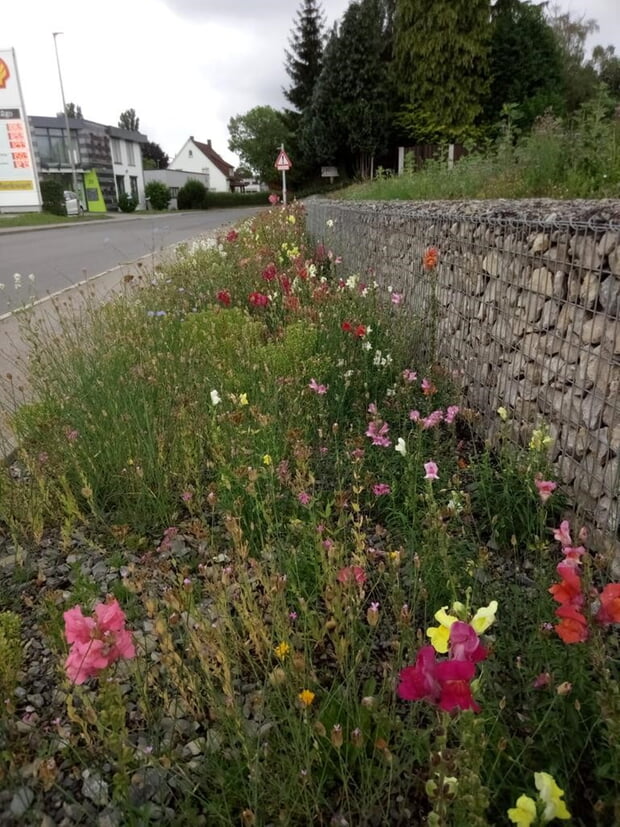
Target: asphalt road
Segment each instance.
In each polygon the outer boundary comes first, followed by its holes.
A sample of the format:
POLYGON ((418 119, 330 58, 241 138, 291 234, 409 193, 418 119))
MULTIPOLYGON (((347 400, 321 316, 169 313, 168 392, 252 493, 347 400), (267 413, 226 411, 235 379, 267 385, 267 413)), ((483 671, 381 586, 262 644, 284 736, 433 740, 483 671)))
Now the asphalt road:
POLYGON ((129 218, 110 218, 102 222, 40 228, 18 232, 0 232, 0 285, 0 315, 11 311, 34 299, 43 297, 121 265, 126 265, 143 257, 155 254, 175 243, 194 238, 220 227, 233 224, 263 209, 258 207, 215 210, 199 213, 174 213, 152 216, 146 214, 129 218), (17 272, 21 275, 16 288, 14 276, 17 272))

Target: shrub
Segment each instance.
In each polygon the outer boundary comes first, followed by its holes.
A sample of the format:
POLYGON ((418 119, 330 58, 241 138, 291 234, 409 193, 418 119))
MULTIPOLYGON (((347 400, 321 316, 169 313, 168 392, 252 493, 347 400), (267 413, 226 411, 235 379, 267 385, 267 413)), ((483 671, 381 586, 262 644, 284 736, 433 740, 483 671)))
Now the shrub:
POLYGON ((219 208, 249 206, 268 206, 268 193, 264 192, 252 193, 212 192, 206 193, 206 203, 207 207, 215 207, 219 208))
POLYGON ((56 215, 65 215, 66 213, 64 202, 64 188, 62 183, 53 179, 45 179, 40 182, 40 186, 42 199, 42 205, 43 211, 56 215))
POLYGON ((207 191, 205 186, 199 181, 194 179, 189 179, 184 186, 179 189, 177 200, 178 209, 206 209, 207 191))
POLYGON ((122 193, 118 199, 118 203, 119 209, 123 212, 127 213, 135 211, 137 205, 137 201, 131 196, 126 193, 122 193))
POLYGON ((150 181, 145 187, 145 195, 150 200, 151 208, 158 210, 166 210, 168 207, 170 199, 170 190, 167 185, 160 181, 150 181))

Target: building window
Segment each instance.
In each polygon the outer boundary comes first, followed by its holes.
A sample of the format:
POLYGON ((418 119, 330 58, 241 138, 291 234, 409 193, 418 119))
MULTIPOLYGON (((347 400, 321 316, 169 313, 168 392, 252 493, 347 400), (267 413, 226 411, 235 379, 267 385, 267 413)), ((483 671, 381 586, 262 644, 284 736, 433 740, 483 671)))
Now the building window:
POLYGON ((117 192, 118 198, 126 192, 125 187, 125 180, 123 174, 115 176, 117 192))
POLYGON ((191 158, 193 157, 193 152, 190 148, 190 150, 188 150, 188 157, 191 158))
POLYGON ((114 163, 122 163, 121 144, 119 139, 113 138, 112 137, 111 142, 112 156, 114 163))
MULTIPOLYGON (((38 150, 41 163, 43 167, 52 167, 69 166, 69 156, 65 130, 58 128, 35 127, 34 132, 34 139, 38 150)), ((80 158, 77 131, 71 129, 71 139, 75 163, 79 165, 80 158)))
POLYGON ((132 198, 137 202, 139 201, 138 180, 138 176, 130 176, 130 185, 132 198))
POLYGON ((126 145, 128 161, 129 165, 135 166, 134 144, 130 142, 127 142, 126 145))

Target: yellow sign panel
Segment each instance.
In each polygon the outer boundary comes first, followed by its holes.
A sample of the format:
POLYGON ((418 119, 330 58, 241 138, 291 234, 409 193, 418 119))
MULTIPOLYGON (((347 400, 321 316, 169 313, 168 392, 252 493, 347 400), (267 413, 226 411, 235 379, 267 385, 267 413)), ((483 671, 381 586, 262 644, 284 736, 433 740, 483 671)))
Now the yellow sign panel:
POLYGON ((26 180, 4 181, 0 180, 0 191, 30 190, 34 189, 34 185, 32 180, 26 180))

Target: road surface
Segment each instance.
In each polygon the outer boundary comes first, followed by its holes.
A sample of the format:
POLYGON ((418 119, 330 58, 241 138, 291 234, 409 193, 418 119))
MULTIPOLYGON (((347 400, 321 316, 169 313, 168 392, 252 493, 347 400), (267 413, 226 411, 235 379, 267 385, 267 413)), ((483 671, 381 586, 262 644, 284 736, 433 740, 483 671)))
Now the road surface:
POLYGON ((100 273, 156 253, 172 244, 199 236, 216 228, 234 224, 264 208, 258 207, 242 207, 195 213, 170 213, 151 216, 146 214, 129 218, 110 218, 101 222, 33 229, 20 232, 0 232, 0 285, 0 316, 17 308, 29 301, 54 293, 100 273), (17 272, 22 277, 16 281, 14 277, 17 272))

